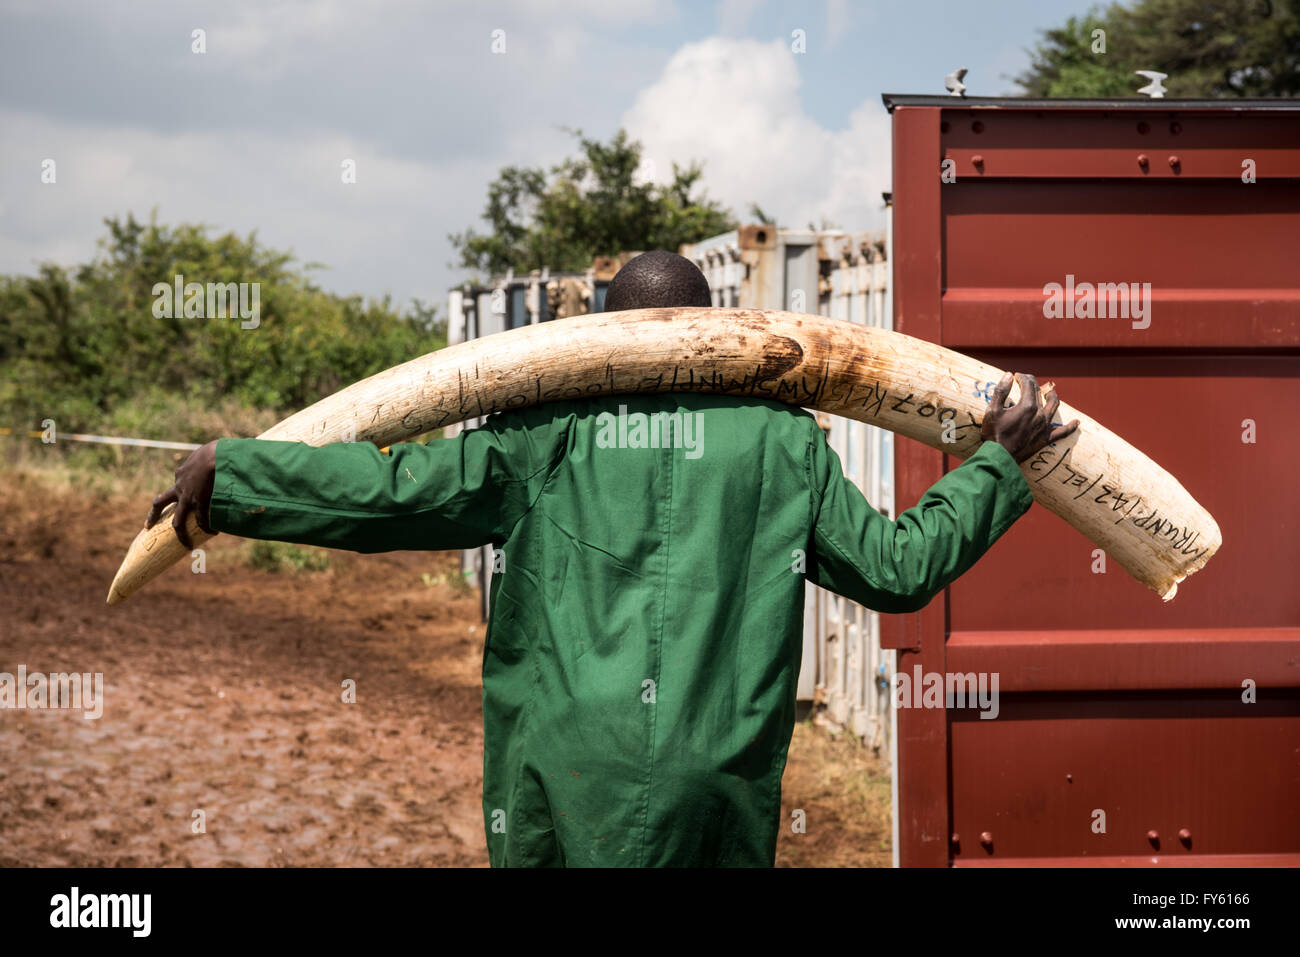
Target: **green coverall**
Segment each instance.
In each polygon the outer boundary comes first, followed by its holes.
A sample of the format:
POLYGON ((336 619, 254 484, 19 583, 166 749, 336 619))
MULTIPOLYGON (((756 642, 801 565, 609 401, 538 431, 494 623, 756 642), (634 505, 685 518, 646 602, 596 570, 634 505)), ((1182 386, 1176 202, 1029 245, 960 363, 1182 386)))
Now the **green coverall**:
POLYGON ((877 611, 915 611, 970 567, 1032 503, 1031 491, 1010 453, 989 441, 893 522, 881 516, 847 478, 811 414, 776 403, 692 394, 669 394, 555 403, 494 415, 479 429, 428 444, 396 444, 387 455, 368 443, 326 445, 220 439, 210 527, 243 536, 361 551, 462 549, 493 543, 505 565, 494 577, 483 666, 485 739, 483 808, 490 861, 502 865, 773 865, 780 818, 780 784, 793 728, 802 643, 805 578, 877 611), (610 447, 608 421, 623 404, 629 413, 697 414, 698 449, 610 447))

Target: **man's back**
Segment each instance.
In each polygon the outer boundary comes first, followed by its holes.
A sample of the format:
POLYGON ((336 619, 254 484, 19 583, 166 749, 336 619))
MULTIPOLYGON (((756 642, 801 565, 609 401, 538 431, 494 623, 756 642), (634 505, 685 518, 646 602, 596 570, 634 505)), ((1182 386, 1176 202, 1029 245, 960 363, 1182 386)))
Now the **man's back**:
POLYGON ((493 863, 596 865, 771 865, 778 825, 780 780, 792 730, 801 647, 804 565, 817 504, 813 464, 822 433, 810 415, 781 406, 702 396, 663 395, 567 404, 503 416, 491 426, 503 434, 527 429, 537 450, 564 448, 502 547, 504 572, 495 576, 484 668, 486 746, 484 808, 493 863), (490 821, 503 810, 504 830, 493 834, 490 821))

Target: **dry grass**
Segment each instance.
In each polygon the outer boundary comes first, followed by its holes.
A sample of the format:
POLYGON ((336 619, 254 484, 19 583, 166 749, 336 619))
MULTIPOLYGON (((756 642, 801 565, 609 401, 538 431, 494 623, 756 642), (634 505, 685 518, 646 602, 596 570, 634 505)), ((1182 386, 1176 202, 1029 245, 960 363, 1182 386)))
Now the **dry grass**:
POLYGON ((779 867, 889 867, 891 863, 891 788, 886 766, 860 740, 849 734, 832 732, 807 720, 797 723, 783 780, 782 799, 782 824, 775 863, 779 867), (805 833, 796 833, 793 829, 795 810, 804 811, 805 833))

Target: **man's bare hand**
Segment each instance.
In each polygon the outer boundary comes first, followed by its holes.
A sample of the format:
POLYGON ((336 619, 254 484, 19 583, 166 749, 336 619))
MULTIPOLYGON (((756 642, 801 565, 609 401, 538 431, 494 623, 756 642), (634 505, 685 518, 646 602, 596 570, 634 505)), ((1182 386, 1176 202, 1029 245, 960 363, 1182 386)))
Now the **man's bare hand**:
POLYGON ((1018 404, 1008 408, 1006 402, 1012 383, 1012 374, 1007 372, 996 387, 983 420, 981 434, 984 441, 995 441, 1004 447, 1017 462, 1023 462, 1046 445, 1069 436, 1077 429, 1080 423, 1077 419, 1068 424, 1053 427, 1052 422, 1061 400, 1052 387, 1046 402, 1040 401, 1040 389, 1035 377, 1031 375, 1016 373, 1014 378, 1020 385, 1021 394, 1018 404))
POLYGON ((193 547, 185 525, 187 516, 193 512, 200 527, 206 532, 211 533, 208 523, 208 514, 215 481, 216 443, 215 439, 196 450, 176 469, 174 485, 154 499, 145 523, 146 528, 152 527, 159 519, 165 507, 173 502, 177 504, 172 516, 172 525, 181 543, 188 549, 193 547))

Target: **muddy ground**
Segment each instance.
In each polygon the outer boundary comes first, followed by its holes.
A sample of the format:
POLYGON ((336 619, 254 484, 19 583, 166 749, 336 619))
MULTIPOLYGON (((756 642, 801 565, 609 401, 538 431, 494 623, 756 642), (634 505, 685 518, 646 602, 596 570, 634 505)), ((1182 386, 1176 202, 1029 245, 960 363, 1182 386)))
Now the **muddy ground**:
MULTIPOLYGON (((476 596, 455 585, 456 558, 451 552, 362 555, 330 551, 326 570, 271 572, 250 566, 248 543, 222 536, 208 543, 205 575, 179 565, 125 605, 110 608, 103 603, 109 582, 147 507, 148 496, 79 492, 74 485, 21 471, 0 470, 0 670, 103 672, 107 705, 99 721, 66 711, 0 710, 0 866, 487 866, 481 807, 481 626, 476 596), (356 703, 343 702, 344 680, 355 680, 356 703)), ((797 729, 784 781, 784 820, 797 808, 807 816, 805 834, 783 826, 777 864, 797 866, 888 866, 889 786, 875 757, 856 743, 803 722, 797 729)))

